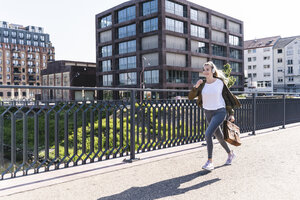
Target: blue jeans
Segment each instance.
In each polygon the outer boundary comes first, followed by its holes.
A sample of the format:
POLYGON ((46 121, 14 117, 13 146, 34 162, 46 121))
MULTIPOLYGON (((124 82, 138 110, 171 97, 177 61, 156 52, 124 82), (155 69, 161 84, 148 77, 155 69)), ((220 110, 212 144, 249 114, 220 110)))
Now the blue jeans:
POLYGON ((226 109, 224 108, 219 108, 221 109, 213 110, 205 110, 204 109, 206 118, 209 124, 207 130, 206 128, 205 136, 207 144, 208 158, 208 159, 212 159, 213 143, 212 138, 214 134, 218 140, 227 153, 230 153, 230 150, 226 142, 225 142, 223 134, 221 130, 220 125, 222 124, 226 117, 226 109))

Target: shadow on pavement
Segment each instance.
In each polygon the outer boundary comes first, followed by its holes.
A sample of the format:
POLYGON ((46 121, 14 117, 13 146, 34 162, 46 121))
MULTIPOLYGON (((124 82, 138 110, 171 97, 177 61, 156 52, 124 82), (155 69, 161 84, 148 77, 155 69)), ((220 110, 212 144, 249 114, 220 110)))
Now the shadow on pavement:
POLYGON ((221 179, 217 178, 205 181, 189 187, 181 189, 179 189, 180 185, 182 184, 190 181, 201 176, 203 176, 209 173, 208 171, 200 171, 195 173, 184 176, 166 180, 156 183, 143 187, 133 187, 127 190, 115 195, 100 198, 97 200, 140 200, 145 199, 150 200, 157 199, 165 197, 179 195, 187 192, 193 190, 201 188, 214 183, 221 180, 221 179))

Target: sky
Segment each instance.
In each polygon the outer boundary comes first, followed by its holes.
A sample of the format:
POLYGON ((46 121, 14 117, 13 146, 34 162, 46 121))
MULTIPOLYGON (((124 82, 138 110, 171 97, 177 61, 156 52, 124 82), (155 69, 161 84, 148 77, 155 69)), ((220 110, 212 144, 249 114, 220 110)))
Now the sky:
MULTIPOLYGON (((50 39, 56 51, 56 60, 68 60, 92 62, 96 62, 95 25, 95 15, 126 1, 126 0, 37 0, 0 0, 0 21, 6 21, 10 23, 26 26, 30 25, 44 27, 45 32, 50 34, 50 39)), ((275 1, 267 0, 251 0, 246 1, 242 0, 189 0, 205 7, 240 20, 244 22, 244 40, 275 36, 287 37, 300 35, 300 26, 297 24, 300 17, 299 7, 296 0, 275 1)))

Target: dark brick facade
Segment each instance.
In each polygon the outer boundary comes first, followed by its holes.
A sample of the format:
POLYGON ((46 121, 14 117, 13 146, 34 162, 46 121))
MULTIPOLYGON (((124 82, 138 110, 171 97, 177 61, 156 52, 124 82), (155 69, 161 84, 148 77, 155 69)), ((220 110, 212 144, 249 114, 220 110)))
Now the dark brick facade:
POLYGON ((102 86, 102 75, 112 74, 113 78, 112 87, 121 87, 119 84, 118 76, 120 72, 117 65, 117 59, 121 57, 136 56, 136 68, 127 70, 127 72, 137 72, 137 85, 126 85, 122 87, 132 88, 140 87, 140 73, 142 70, 142 55, 148 53, 159 53, 159 65, 145 68, 145 70, 159 70, 159 84, 146 84, 146 88, 175 89, 187 89, 192 87, 192 72, 199 72, 199 69, 191 67, 191 56, 207 57, 207 61, 215 59, 221 60, 225 63, 236 62, 240 64, 240 69, 236 72, 232 72, 232 75, 239 77, 239 84, 232 87, 233 90, 243 91, 244 87, 243 44, 243 22, 236 19, 201 6, 184 0, 171 0, 174 2, 183 5, 187 12, 185 17, 180 16, 166 12, 165 9, 165 0, 158 0, 158 12, 143 16, 142 15, 143 3, 150 1, 142 0, 132 0, 119 5, 115 7, 96 15, 96 41, 97 63, 97 79, 96 77, 97 86, 102 86), (186 50, 170 49, 166 48, 166 35, 181 37, 187 40, 186 50), (136 18, 131 20, 120 23, 117 23, 117 15, 118 11, 131 5, 136 5, 136 18), (166 80, 166 70, 184 71, 188 72, 187 83, 171 83, 166 80), (176 53, 186 55, 186 67, 178 67, 167 65, 166 58, 166 53, 176 53), (136 39, 136 52, 126 54, 118 55, 117 48, 118 42, 133 40, 136 39), (184 33, 179 33, 167 30, 166 29, 166 17, 167 17, 184 22, 186 29, 184 33), (117 28, 134 23, 136 26, 136 35, 134 36, 118 39, 117 34, 117 28), (150 35, 158 35, 158 48, 146 50, 142 50, 142 38, 150 35), (142 24, 144 20, 153 18, 158 17, 158 30, 146 33, 143 33, 142 28, 142 24), (191 51, 191 41, 192 39, 209 44, 209 51, 207 54, 194 52, 191 51), (209 37, 207 39, 191 36, 191 24, 207 28, 209 37), (191 20, 190 13, 191 8, 206 12, 208 21, 205 23, 198 22, 191 20), (211 35, 212 30, 216 30, 225 34, 226 42, 224 43, 217 42, 212 40, 211 35), (215 56, 212 52, 212 44, 221 45, 226 48, 226 56, 215 56), (213 15, 224 19, 226 28, 219 28, 211 24, 211 16, 213 15), (112 41, 101 43, 99 39, 100 33, 108 30, 112 30, 112 41), (112 45, 112 56, 103 58, 100 55, 101 47, 106 45, 112 45), (108 15, 112 15, 112 25, 108 27, 102 28, 99 26, 101 18, 102 18, 108 15), (229 34, 239 37, 241 42, 241 46, 231 46, 228 41, 229 34), (101 72, 101 62, 107 59, 112 60, 111 67, 111 71, 101 72), (241 57, 237 59, 230 57, 230 47, 242 51, 241 57), (236 23, 240 25, 240 33, 232 32, 229 29, 229 21, 236 23))

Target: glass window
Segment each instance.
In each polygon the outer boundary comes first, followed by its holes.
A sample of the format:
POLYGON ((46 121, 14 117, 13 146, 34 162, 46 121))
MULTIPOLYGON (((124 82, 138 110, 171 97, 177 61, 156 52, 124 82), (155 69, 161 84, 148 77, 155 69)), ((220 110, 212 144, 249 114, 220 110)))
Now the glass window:
POLYGON ((102 72, 111 71, 111 60, 105 60, 107 61, 102 61, 102 72))
POLYGON ((133 25, 129 25, 124 27, 120 27, 118 30, 118 36, 119 38, 123 38, 132 36, 136 35, 136 24, 131 24, 133 25))
POLYGON ((118 23, 119 23, 133 19, 135 19, 136 15, 135 6, 130 6, 132 7, 129 7, 125 9, 118 11, 118 23))
POLYGON ((137 84, 137 77, 136 72, 131 72, 133 73, 121 73, 119 76, 120 85, 133 85, 137 84))
POLYGON ((197 52, 199 53, 203 53, 208 54, 209 50, 208 44, 203 42, 198 42, 198 47, 197 52))
POLYGON ((232 45, 237 46, 241 46, 240 38, 236 36, 230 35, 229 36, 229 44, 232 45))
POLYGON ((168 18, 166 18, 166 29, 172 31, 182 33, 184 33, 184 23, 180 21, 175 20, 168 18))
POLYGON ((124 43, 119 43, 119 54, 122 54, 127 53, 127 42, 122 42, 124 43))
POLYGON ((170 1, 168 0, 165 1, 166 10, 165 8, 166 12, 178 15, 179 16, 183 16, 185 15, 184 10, 184 9, 183 5, 178 4, 170 1))
POLYGON ((224 68, 225 62, 227 61, 217 59, 213 59, 213 63, 215 64, 218 69, 223 70, 224 68))
POLYGON ((119 43, 119 54, 129 53, 131 52, 135 52, 136 50, 136 40, 131 40, 133 41, 122 42, 124 43, 119 43))
POLYGON ((175 12, 175 3, 174 3, 170 1, 166 0, 165 4, 166 8, 166 12, 168 12, 174 14, 175 12))
POLYGON ((189 10, 191 11, 191 19, 197 21, 198 19, 198 11, 194 9, 189 10))
POLYGON ((133 56, 131 57, 120 58, 119 60, 119 70, 129 69, 136 68, 136 56, 133 56))
POLYGON ((191 35, 193 36, 202 38, 206 38, 206 29, 203 27, 198 26, 194 25, 191 25, 191 35))
POLYGON ((183 17, 184 15, 183 6, 178 4, 175 4, 175 14, 183 17))
POLYGON ((109 15, 108 16, 101 18, 100 23, 100 28, 108 27, 112 25, 112 17, 113 16, 109 15))
POLYGON ((156 13, 158 10, 158 5, 157 0, 153 0, 145 3, 143 3, 143 16, 153 13, 156 13))
POLYGON ((293 68, 294 67, 290 66, 288 68, 288 74, 293 74, 293 68))
POLYGON ((225 58, 226 54, 226 48, 223 46, 212 44, 212 54, 216 56, 224 56, 225 58))
POLYGON ((135 68, 136 68, 136 56, 132 56, 134 57, 128 57, 128 58, 127 62, 129 63, 127 63, 128 69, 135 68))
MULTIPOLYGON (((230 65, 232 69, 232 72, 240 72, 241 70, 241 63, 234 62, 230 62, 230 65)), ((251 70, 251 65, 250 68, 251 70)))
POLYGON ((111 86, 112 84, 112 75, 103 75, 103 86, 111 86))
POLYGON ((155 84, 159 83, 159 70, 153 70, 151 71, 145 71, 144 74, 145 84, 155 84))
POLYGON ((127 50, 128 54, 130 52, 135 52, 136 50, 136 40, 131 40, 133 41, 128 41, 127 44, 127 50))
POLYGON ((4 31, 3 33, 5 34, 3 35, 7 37, 9 35, 8 31, 4 31))
POLYGON ((101 50, 101 57, 105 57, 112 56, 112 45, 107 45, 109 46, 103 46, 101 50))
POLYGON ((239 59, 241 59, 242 55, 242 54, 241 50, 234 49, 230 48, 230 58, 239 59))
POLYGON ((154 19, 147 20, 143 22, 143 31, 144 33, 152 31, 158 30, 158 18, 154 18, 154 19))
POLYGON ((172 83, 188 83, 188 72, 184 71, 167 70, 166 73, 166 78, 167 82, 172 83))

